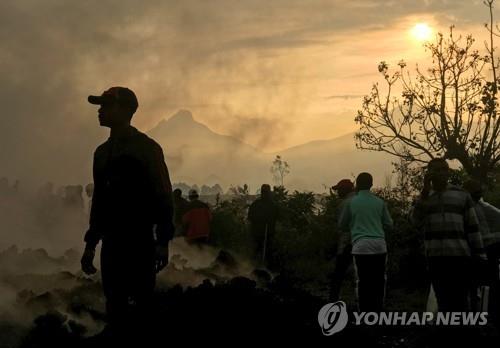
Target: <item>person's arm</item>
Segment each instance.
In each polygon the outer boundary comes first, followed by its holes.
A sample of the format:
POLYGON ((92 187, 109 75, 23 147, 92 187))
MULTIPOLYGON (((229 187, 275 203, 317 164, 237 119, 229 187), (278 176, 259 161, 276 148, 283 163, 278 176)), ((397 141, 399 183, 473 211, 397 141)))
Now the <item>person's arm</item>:
POLYGON ((338 220, 338 228, 342 231, 350 231, 351 218, 351 214, 350 201, 347 201, 343 206, 340 212, 340 214, 338 220))
POLYGON ((486 259, 485 251, 481 234, 479 228, 479 222, 475 210, 473 200, 468 193, 464 209, 464 229, 469 246, 471 250, 472 255, 482 257, 480 258, 486 259))
POLYGON ((103 231, 102 228, 102 214, 104 214, 105 205, 103 201, 101 184, 100 184, 96 174, 96 163, 97 151, 94 153, 93 170, 94 190, 92 200, 89 224, 89 228, 84 236, 84 240, 86 244, 81 260, 81 267, 84 273, 89 275, 96 273, 97 269, 94 267, 93 262, 95 255, 95 249, 97 245, 102 238, 103 231))
POLYGON ((97 178, 96 159, 99 156, 97 151, 94 153, 93 170, 94 190, 92 200, 89 222, 89 228, 84 236, 84 240, 86 244, 86 249, 94 250, 102 237, 102 217, 105 213, 104 208, 105 210, 102 194, 102 189, 101 184, 97 178))

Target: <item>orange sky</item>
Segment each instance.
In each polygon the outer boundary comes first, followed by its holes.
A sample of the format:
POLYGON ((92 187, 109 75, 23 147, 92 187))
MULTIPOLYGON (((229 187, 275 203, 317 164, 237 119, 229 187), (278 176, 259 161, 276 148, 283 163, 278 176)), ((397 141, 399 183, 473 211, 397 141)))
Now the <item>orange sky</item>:
MULTIPOLYGON (((102 82, 96 84, 94 76, 85 74, 91 81, 84 80, 83 85, 104 88, 111 84, 123 84, 135 89, 141 100, 141 108, 135 121, 138 128, 149 129, 161 119, 168 117, 181 108, 190 110, 198 121, 205 123, 216 132, 235 136, 266 151, 275 151, 312 140, 331 138, 357 130, 353 119, 361 103, 361 96, 368 93, 373 82, 381 81, 377 71, 377 64, 384 60, 395 66, 399 60, 405 59, 411 67, 416 63, 424 64, 427 56, 422 43, 411 33, 417 23, 426 23, 431 29, 433 38, 438 31, 446 32, 448 25, 455 23, 458 31, 466 33, 473 32, 484 38, 481 21, 459 20, 458 15, 467 6, 477 11, 483 11, 484 20, 487 14, 481 3, 469 3, 457 10, 450 7, 437 13, 421 10, 417 13, 398 9, 399 16, 372 19, 373 23, 365 24, 354 21, 338 28, 317 29, 303 32, 299 30, 309 23, 303 18, 297 20, 295 11, 289 9, 282 27, 267 17, 260 18, 256 8, 246 10, 250 18, 257 16, 262 25, 239 19, 244 25, 234 25, 235 31, 229 34, 218 26, 224 26, 223 20, 214 27, 207 23, 208 34, 200 32, 195 23, 187 32, 170 32, 170 36, 161 35, 162 46, 149 44, 132 76, 125 76, 119 71, 111 71, 101 74, 102 82), (185 46, 176 44, 181 39, 186 39, 185 46), (296 37, 290 36, 294 31, 298 32, 296 37)), ((338 6, 346 15, 370 11, 384 11, 381 1, 365 1, 358 9, 341 1, 333 1, 331 6, 325 5, 324 11, 335 11, 338 6)), ((151 39, 153 43, 161 40, 154 36, 166 29, 153 21, 127 29, 137 36, 151 39)), ((92 62, 88 68, 102 72, 102 62, 92 62)), ((326 16, 325 20, 338 20, 339 16, 326 16)), ((429 1, 430 10, 434 2, 429 1)))
POLYGON ((1 118, 0 160, 6 173, 15 177, 37 172, 46 176, 62 163, 76 169, 107 136, 107 130, 98 127, 95 107, 87 104, 86 97, 117 85, 127 86, 136 91, 141 105, 133 123, 145 131, 181 109, 189 109, 195 118, 217 132, 235 136, 265 151, 275 151, 312 140, 331 138, 357 130, 353 120, 363 95, 369 93, 372 83, 378 81, 377 64, 384 60, 394 65, 401 59, 406 59, 410 66, 424 62, 426 55, 421 43, 409 34, 417 23, 426 22, 436 32, 454 24, 458 31, 475 34, 479 50, 486 35, 483 25, 489 16, 481 0, 307 0, 211 0, 120 0, 68 2, 56 0, 8 0, 0 2, 0 52, 0 73, 2 80, 0 95, 3 110, 1 118))

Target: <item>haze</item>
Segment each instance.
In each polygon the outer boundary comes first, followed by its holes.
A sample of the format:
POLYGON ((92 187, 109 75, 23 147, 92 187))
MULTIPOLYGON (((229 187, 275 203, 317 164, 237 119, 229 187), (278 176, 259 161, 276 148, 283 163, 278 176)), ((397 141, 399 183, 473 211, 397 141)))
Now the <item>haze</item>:
MULTIPOLYGON (((182 109, 190 110, 197 120, 219 134, 231 135, 269 154, 314 140, 331 139, 355 131, 354 116, 363 96, 378 79, 376 66, 381 59, 393 64, 404 57, 411 65, 425 58, 422 42, 412 37, 411 30, 417 23, 425 23, 434 31, 444 31, 452 23, 462 31, 482 35, 482 23, 488 19, 481 0, 372 1, 301 1, 287 0, 265 1, 95 1, 69 2, 58 0, 14 0, 0 2, 0 71, 2 78, 0 97, 2 104, 0 152, 1 176, 22 180, 22 185, 50 180, 61 184, 89 182, 93 149, 107 138, 107 130, 98 127, 95 108, 86 102, 87 95, 101 92, 109 86, 124 85, 136 91, 141 105, 133 123, 143 131, 151 130, 162 120, 182 109)), ((351 170, 346 162, 345 172, 350 174, 351 170)))

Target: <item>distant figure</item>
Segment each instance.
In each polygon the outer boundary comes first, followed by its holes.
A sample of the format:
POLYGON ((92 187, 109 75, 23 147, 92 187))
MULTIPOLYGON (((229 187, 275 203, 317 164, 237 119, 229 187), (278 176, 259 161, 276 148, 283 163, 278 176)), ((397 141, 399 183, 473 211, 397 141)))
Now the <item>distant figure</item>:
POLYGON ((207 242, 210 234, 210 224, 212 217, 209 206, 205 203, 200 201, 198 191, 191 189, 188 195, 189 202, 186 208, 186 211, 183 216, 182 220, 185 231, 185 238, 188 243, 200 245, 207 242))
POLYGON ((250 205, 248 212, 248 219, 250 223, 251 233, 253 240, 255 262, 264 266, 268 263, 270 250, 272 251, 274 236, 275 238, 275 228, 278 217, 278 207, 275 203, 272 198, 270 185, 264 183, 261 187, 261 196, 250 205))
MULTIPOLYGON (((347 271, 352 263, 352 253, 351 255, 352 248, 350 231, 349 229, 343 230, 338 229, 338 233, 337 248, 335 268, 331 278, 330 300, 333 302, 338 301, 343 280, 347 271)), ((340 201, 336 210, 337 224, 339 221, 346 203, 354 196, 354 183, 348 179, 341 179, 336 185, 332 187, 332 190, 336 191, 340 201)))
POLYGON ((187 200, 182 197, 182 190, 178 188, 173 191, 174 218, 175 235, 180 236, 184 234, 183 227, 182 218, 189 204, 187 200))
POLYGON ((464 184, 464 188, 469 192, 474 202, 474 207, 479 223, 479 228, 488 259, 488 271, 487 277, 489 281, 490 288, 488 306, 488 321, 500 322, 500 230, 500 209, 497 208, 483 200, 483 188, 479 181, 475 180, 469 180, 464 184))
POLYGON ((434 158, 428 164, 421 195, 414 205, 412 219, 416 226, 422 229, 425 235, 425 246, 431 282, 437 299, 439 311, 469 311, 469 295, 471 287, 473 256, 485 258, 482 239, 479 230, 478 221, 470 194, 455 186, 448 184, 450 173, 448 164, 444 158, 434 158))
POLYGON ((360 311, 382 312, 384 304, 387 248, 385 238, 385 233, 392 230, 393 223, 385 202, 370 191, 373 184, 373 179, 370 173, 360 173, 356 179, 356 186, 357 194, 346 202, 339 221, 339 228, 343 231, 347 230, 351 231, 352 249, 356 266, 358 281, 358 302, 360 311))
POLYGON ((93 202, 90 217, 90 226, 85 236, 86 247, 81 261, 82 269, 86 274, 92 274, 96 272, 93 262, 96 246, 102 239, 101 258, 101 267, 102 281, 110 330, 123 330, 131 324, 139 326, 148 320, 147 312, 155 285, 155 274, 165 267, 168 261, 168 244, 174 234, 173 219, 172 193, 170 180, 162 149, 156 142, 130 125, 130 121, 138 106, 137 98, 132 90, 122 87, 112 87, 99 96, 89 96, 88 101, 99 106, 98 115, 100 125, 111 129, 109 139, 97 148, 94 155, 93 175, 94 187, 93 202))

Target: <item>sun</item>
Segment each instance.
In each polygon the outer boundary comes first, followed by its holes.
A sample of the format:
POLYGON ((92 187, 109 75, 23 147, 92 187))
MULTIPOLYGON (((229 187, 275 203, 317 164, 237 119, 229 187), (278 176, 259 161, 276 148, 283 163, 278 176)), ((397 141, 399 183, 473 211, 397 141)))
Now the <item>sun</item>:
POLYGON ((418 23, 411 29, 411 33, 414 39, 418 41, 427 41, 431 39, 432 34, 432 30, 430 26, 428 24, 424 23, 418 23))

